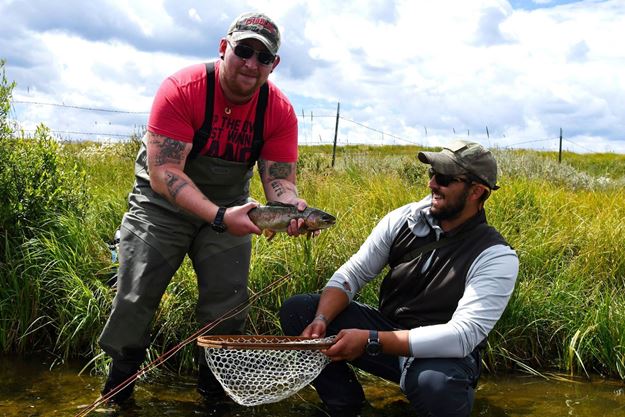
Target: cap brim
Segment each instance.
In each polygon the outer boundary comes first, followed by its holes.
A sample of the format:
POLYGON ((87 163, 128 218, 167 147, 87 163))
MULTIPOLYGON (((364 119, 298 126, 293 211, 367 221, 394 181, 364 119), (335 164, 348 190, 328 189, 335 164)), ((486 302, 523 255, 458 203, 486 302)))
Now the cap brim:
POLYGON ((263 43, 263 44, 271 54, 276 55, 278 51, 266 38, 259 34, 251 31, 241 31, 239 32, 235 32, 231 34, 230 33, 230 37, 233 41, 237 42, 241 40, 248 39, 256 39, 263 43))
POLYGON ((438 173, 446 175, 457 175, 466 174, 468 171, 459 165, 449 156, 439 152, 418 152, 418 159, 422 162, 431 165, 434 170, 438 173))

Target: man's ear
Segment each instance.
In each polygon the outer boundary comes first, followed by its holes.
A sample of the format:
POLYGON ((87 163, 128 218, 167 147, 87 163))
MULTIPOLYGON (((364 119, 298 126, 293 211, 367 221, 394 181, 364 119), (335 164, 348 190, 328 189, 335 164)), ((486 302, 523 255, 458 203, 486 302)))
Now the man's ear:
POLYGON ((276 55, 276 59, 274 60, 271 72, 273 72, 273 71, 278 65, 280 61, 280 56, 278 55, 276 55))
POLYGON ((224 38, 223 37, 220 41, 219 47, 218 51, 221 59, 225 56, 225 52, 227 48, 227 40, 224 38))
POLYGON ((470 194, 470 198, 477 200, 481 198, 483 194, 488 193, 490 192, 488 188, 480 184, 475 183, 477 184, 473 184, 473 188, 470 194))

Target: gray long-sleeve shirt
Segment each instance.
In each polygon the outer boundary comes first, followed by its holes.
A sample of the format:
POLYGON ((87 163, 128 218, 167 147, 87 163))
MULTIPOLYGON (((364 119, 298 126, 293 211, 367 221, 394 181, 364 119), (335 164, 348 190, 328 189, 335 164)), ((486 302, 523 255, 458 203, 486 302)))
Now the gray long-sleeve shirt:
MULTIPOLYGON (((515 251, 504 245, 495 245, 485 250, 475 259, 467 274, 464 293, 451 319, 447 323, 420 327, 410 329, 409 338, 411 356, 424 358, 437 357, 465 357, 489 334, 503 313, 513 291, 518 272, 518 258, 515 251)), ((339 288, 346 293, 351 301, 356 293, 365 285, 381 272, 388 262, 391 246, 400 229, 407 222, 415 236, 424 237, 434 229, 438 239, 443 232, 438 223, 430 214, 431 197, 429 196, 420 201, 408 204, 389 213, 378 223, 358 251, 332 275, 326 286, 339 288)), ((425 262, 424 269, 429 268, 429 262, 425 262)))

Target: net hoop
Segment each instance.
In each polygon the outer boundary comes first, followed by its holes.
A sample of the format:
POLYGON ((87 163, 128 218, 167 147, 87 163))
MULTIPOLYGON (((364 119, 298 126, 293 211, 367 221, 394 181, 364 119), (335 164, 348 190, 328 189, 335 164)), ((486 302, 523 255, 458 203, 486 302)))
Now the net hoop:
POLYGON ((329 348, 334 343, 333 338, 312 338, 297 336, 274 336, 252 335, 212 335, 198 337, 197 342, 199 346, 207 348, 222 349, 249 349, 272 350, 321 350, 329 348))
POLYGON ((318 339, 301 337, 279 336, 220 335, 218 336, 202 336, 197 339, 198 345, 204 348, 207 364, 228 395, 237 403, 244 406, 252 406, 276 402, 293 395, 313 381, 331 360, 321 351, 330 347, 334 341, 334 337, 318 339))

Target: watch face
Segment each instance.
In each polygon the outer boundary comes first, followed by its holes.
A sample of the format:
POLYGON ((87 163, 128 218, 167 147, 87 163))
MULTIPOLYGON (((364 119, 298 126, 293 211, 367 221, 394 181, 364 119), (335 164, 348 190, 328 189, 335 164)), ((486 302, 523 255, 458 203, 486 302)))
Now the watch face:
POLYGON ((381 348, 381 344, 377 341, 369 341, 366 346, 365 349, 368 355, 372 356, 376 356, 380 354, 382 349, 381 348))

